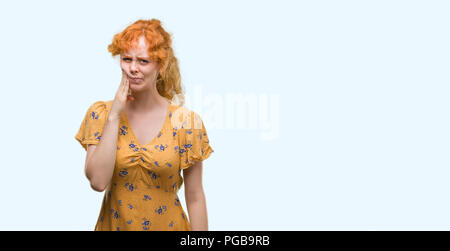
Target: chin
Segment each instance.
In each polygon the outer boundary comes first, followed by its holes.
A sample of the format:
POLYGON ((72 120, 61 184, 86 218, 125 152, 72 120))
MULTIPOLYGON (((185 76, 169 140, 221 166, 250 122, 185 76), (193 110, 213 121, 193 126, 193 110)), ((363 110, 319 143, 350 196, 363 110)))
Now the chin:
POLYGON ((133 87, 142 86, 142 83, 131 82, 130 80, 130 87, 133 87))
POLYGON ((139 91, 145 89, 145 85, 142 83, 131 83, 130 81, 130 89, 133 91, 139 91))

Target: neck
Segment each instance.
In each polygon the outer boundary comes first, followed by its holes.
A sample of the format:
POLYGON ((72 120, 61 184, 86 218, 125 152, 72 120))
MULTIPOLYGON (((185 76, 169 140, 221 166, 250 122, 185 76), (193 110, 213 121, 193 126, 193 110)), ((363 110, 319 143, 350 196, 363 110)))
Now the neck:
POLYGON ((170 102, 166 99, 167 98, 161 96, 158 92, 156 88, 156 84, 154 84, 150 89, 139 91, 141 92, 132 92, 133 94, 134 99, 133 101, 129 101, 129 108, 135 112, 140 113, 147 113, 159 108, 164 107, 170 102))

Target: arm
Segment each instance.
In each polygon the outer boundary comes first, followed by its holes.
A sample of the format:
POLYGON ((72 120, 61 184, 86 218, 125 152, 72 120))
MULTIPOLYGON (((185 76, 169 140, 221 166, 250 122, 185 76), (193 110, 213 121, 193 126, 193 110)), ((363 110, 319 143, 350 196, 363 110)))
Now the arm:
POLYGON ((86 176, 90 182, 92 188, 96 191, 101 192, 105 190, 111 179, 113 174, 115 162, 117 146, 117 140, 119 121, 119 117, 115 116, 109 116, 105 124, 99 143, 96 145, 88 145, 85 166, 85 172, 86 176))
POLYGON ((207 214, 206 201, 202 185, 202 170, 203 168, 202 161, 198 161, 192 166, 186 169, 183 169, 183 174, 185 182, 185 195, 188 212, 192 231, 208 231, 208 223, 207 214))

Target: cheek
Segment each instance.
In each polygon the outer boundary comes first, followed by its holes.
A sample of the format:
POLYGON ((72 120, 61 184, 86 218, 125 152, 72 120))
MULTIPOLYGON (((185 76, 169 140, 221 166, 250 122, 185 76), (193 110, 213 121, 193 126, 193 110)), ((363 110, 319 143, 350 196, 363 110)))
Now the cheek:
POLYGON ((149 68, 151 69, 143 69, 143 73, 145 77, 154 77, 156 73, 157 74, 158 74, 157 69, 153 68, 149 68))
POLYGON ((128 71, 127 67, 122 67, 121 65, 121 69, 122 73, 125 73, 123 74, 129 75, 129 69, 128 71))
POLYGON ((119 64, 122 69, 122 70, 126 70, 128 67, 126 62, 122 60, 121 59, 119 64))

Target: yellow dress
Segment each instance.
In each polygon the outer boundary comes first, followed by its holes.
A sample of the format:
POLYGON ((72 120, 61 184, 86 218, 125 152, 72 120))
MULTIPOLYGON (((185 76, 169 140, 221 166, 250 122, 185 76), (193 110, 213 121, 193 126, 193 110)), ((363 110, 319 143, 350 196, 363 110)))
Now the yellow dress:
MULTIPOLYGON (((131 128, 125 112, 120 117, 115 164, 112 179, 105 191, 100 213, 94 231, 146 230, 163 231, 191 231, 190 223, 181 204, 177 193, 184 181, 180 171, 193 165, 195 161, 201 161, 208 158, 213 151, 210 145, 207 133, 203 122, 198 114, 182 106, 175 105, 170 102, 163 127, 155 137, 148 143, 142 146, 138 141, 131 128)), ((90 106, 75 137, 87 151, 87 144, 98 144, 112 104, 113 100, 108 101, 98 101, 90 106)))

